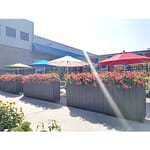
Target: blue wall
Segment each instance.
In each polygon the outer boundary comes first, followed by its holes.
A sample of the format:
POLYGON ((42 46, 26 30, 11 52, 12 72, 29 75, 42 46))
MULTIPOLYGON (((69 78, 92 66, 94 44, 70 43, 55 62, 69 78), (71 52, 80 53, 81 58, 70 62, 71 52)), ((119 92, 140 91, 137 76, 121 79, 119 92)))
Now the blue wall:
POLYGON ((60 56, 66 56, 66 55, 74 57, 80 59, 82 59, 84 56, 74 53, 65 51, 60 49, 55 49, 57 48, 50 47, 35 43, 32 43, 32 50, 35 51, 45 52, 58 56, 62 57, 60 56))

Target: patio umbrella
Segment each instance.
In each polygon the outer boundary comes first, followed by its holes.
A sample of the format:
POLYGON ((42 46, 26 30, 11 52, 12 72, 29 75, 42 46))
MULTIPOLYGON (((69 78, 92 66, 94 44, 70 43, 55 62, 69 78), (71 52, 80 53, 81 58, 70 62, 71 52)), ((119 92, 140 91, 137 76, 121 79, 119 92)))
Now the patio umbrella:
POLYGON ((37 61, 31 64, 31 66, 32 66, 35 67, 33 66, 38 67, 42 67, 49 66, 48 61, 49 60, 41 60, 37 61))
POLYGON ((32 67, 21 63, 17 63, 15 64, 6 65, 3 67, 8 68, 32 68, 32 67))
POLYGON ((150 57, 143 56, 131 53, 130 53, 123 51, 122 53, 118 54, 115 55, 109 58, 99 62, 98 66, 100 66, 104 64, 107 65, 112 66, 112 65, 127 64, 132 64, 139 63, 150 62, 150 57))
POLYGON ((30 65, 30 66, 35 67, 44 67, 44 73, 46 68, 46 67, 51 65, 48 64, 48 60, 42 59, 44 60, 40 60, 35 62, 30 65))
POLYGON ((26 69, 24 68, 29 69, 31 69, 33 67, 20 63, 17 63, 13 64, 5 65, 4 68, 12 68, 17 69, 17 73, 19 73, 19 69, 26 69))
POLYGON ((70 56, 65 56, 60 58, 59 58, 48 62, 49 65, 51 65, 59 67, 67 67, 67 72, 67 74, 69 70, 68 69, 70 67, 79 67, 83 66, 88 65, 88 63, 80 60, 72 57, 70 56))
POLYGON ((62 67, 75 67, 88 65, 88 63, 80 60, 72 57, 70 56, 66 56, 59 58, 48 62, 49 65, 57 66, 62 67))

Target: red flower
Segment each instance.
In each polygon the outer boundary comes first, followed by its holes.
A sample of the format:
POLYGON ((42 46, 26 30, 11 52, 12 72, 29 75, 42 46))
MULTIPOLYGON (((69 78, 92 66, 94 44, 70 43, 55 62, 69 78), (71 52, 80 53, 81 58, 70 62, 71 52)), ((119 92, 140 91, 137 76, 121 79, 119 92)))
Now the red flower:
POLYGON ((32 74, 23 76, 23 78, 22 82, 25 83, 31 83, 29 82, 36 83, 50 83, 54 81, 60 81, 59 75, 54 73, 49 73, 51 74, 32 74))
MULTIPOLYGON (((140 72, 107 72, 108 71, 98 74, 99 79, 103 82, 105 86, 119 86, 125 88, 130 88, 134 86, 148 86, 150 81, 150 73, 140 72)), ((82 73, 74 74, 76 73, 72 73, 64 76, 67 85, 68 84, 74 84, 74 83, 78 85, 80 84, 89 85, 94 86, 92 87, 97 87, 98 83, 96 80, 96 75, 91 73, 82 73)))
POLYGON ((11 82, 21 81, 22 79, 22 75, 10 74, 3 74, 1 75, 0 76, 0 81, 4 81, 8 82, 12 81, 11 82))

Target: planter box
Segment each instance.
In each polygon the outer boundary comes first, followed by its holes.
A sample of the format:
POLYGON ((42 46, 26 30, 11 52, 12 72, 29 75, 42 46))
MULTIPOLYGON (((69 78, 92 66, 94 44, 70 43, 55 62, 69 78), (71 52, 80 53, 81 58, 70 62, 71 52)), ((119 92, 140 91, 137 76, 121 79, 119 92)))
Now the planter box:
MULTIPOLYGON (((142 122, 145 118, 146 112, 146 95, 145 88, 143 87, 134 87, 130 89, 126 89, 115 87, 108 87, 107 89, 112 97, 115 103, 123 115, 126 119, 138 121, 142 122)), ((107 114, 109 115, 116 116, 111 106, 107 100, 107 99, 100 88, 96 88, 91 86, 81 85, 70 85, 68 86, 67 87, 67 93, 66 91, 67 97, 67 105, 70 106, 76 107, 89 110, 107 114)))
POLYGON ((1 81, 0 84, 0 90, 12 93, 17 94, 18 94, 23 91, 23 86, 21 82, 22 81, 15 81, 17 82, 9 81, 1 81))
POLYGON ((60 101, 60 82, 53 82, 48 84, 46 83, 25 83, 23 84, 23 88, 24 96, 36 98, 46 100, 51 102, 55 102, 60 101))

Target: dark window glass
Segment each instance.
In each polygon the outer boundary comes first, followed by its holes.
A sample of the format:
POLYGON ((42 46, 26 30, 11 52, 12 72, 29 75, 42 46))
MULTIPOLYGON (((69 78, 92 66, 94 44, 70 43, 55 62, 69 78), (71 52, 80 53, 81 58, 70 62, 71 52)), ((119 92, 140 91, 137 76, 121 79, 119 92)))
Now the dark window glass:
POLYGON ((16 38, 16 29, 10 27, 6 27, 6 36, 8 36, 16 38))
POLYGON ((20 33, 20 39, 22 40, 29 41, 29 33, 21 32, 20 33))

